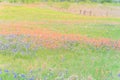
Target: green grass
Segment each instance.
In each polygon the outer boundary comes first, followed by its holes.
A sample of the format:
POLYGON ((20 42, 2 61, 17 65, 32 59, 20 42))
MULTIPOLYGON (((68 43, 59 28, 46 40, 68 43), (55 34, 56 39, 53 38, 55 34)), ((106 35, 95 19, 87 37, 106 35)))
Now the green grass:
POLYGON ((48 9, 42 8, 33 8, 18 6, 16 7, 6 6, 0 10, 0 13, 3 15, 0 15, 0 19, 3 20, 13 20, 18 21, 22 20, 20 21, 26 21, 24 20, 28 21, 32 21, 45 20, 70 20, 70 21, 74 20, 78 20, 87 21, 87 20, 89 21, 93 20, 91 21, 108 21, 109 19, 109 22, 114 22, 112 21, 119 22, 120 20, 120 18, 108 17, 98 17, 84 16, 72 14, 63 12, 60 12, 48 9))
POLYGON ((87 77, 91 75, 94 78, 98 80, 102 80, 106 79, 111 78, 110 73, 111 71, 113 76, 115 80, 118 80, 118 76, 117 76, 119 72, 120 67, 119 64, 119 54, 120 52, 115 50, 111 50, 107 51, 106 49, 99 48, 101 49, 95 50, 97 49, 91 46, 89 47, 84 46, 84 47, 77 46, 73 46, 72 50, 58 49, 57 50, 43 49, 43 48, 38 50, 35 57, 31 57, 30 55, 26 56, 19 56, 21 55, 12 56, 4 55, 0 54, 0 59, 1 66, 3 65, 7 65, 2 68, 6 68, 10 70, 14 70, 13 69, 18 72, 23 73, 29 72, 29 66, 32 65, 36 67, 32 69, 35 70, 39 68, 43 69, 41 74, 47 74, 49 69, 52 68, 54 73, 54 75, 56 75, 61 71, 68 70, 68 74, 65 76, 68 77, 72 75, 78 75, 80 79, 81 78, 83 77, 87 79, 87 77), (45 64, 46 64, 46 67, 43 68, 42 65, 45 64), (63 56, 64 60, 64 62, 62 58, 60 57, 63 56), (96 69, 98 69, 98 72, 96 72, 96 69), (100 72, 103 70, 104 73, 100 72), (82 75, 82 77, 79 76, 82 75), (106 77, 103 77, 104 76, 106 77))
POLYGON ((119 28, 120 26, 119 21, 120 23, 120 18, 108 17, 98 17, 84 16, 78 15, 62 12, 60 12, 48 9, 43 8, 31 8, 20 6, 16 7, 6 6, 0 10, 1 15, 0 16, 0 20, 3 21, 13 21, 13 23, 16 22, 22 21, 22 22, 26 21, 31 23, 34 22, 47 22, 44 24, 32 24, 27 27, 37 26, 36 27, 51 29, 50 30, 62 33, 73 34, 79 34, 84 35, 90 37, 102 37, 115 39, 119 39, 120 37, 120 36, 116 34, 119 34, 120 32, 119 28), (58 21, 59 23, 56 22, 58 21))

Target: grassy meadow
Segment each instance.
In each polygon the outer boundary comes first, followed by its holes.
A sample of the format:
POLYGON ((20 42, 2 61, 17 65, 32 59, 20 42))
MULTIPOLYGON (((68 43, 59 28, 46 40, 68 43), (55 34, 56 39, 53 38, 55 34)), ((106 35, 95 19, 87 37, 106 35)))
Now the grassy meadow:
POLYGON ((24 5, 19 6, 13 5, 5 5, 1 7, 0 8, 0 80, 119 80, 120 78, 120 40, 119 42, 120 36, 120 19, 119 17, 87 16, 73 14, 65 12, 61 12, 53 10, 46 8, 32 7, 24 5), (75 39, 72 38, 75 37, 75 39), (78 37, 81 36, 83 37, 78 37))

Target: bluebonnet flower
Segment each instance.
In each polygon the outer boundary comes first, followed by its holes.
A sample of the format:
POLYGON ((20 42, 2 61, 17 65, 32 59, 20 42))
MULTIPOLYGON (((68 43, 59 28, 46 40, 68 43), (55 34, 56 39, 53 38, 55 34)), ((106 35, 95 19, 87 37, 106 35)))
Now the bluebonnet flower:
POLYGON ((119 72, 118 77, 120 77, 120 73, 119 72))
POLYGON ((2 74, 2 70, 0 68, 0 74, 2 74))
POLYGON ((22 76, 20 77, 25 78, 25 75, 23 74, 20 75, 22 76))
POLYGON ((36 80, 34 79, 36 78, 32 77, 28 80, 36 80))
POLYGON ((4 72, 8 73, 9 71, 8 70, 4 70, 4 72))
POLYGON ((30 48, 30 44, 26 44, 25 46, 27 50, 28 49, 30 48))
POLYGON ((14 74, 14 78, 17 78, 17 74, 15 72, 14 74))
POLYGON ((0 75, 2 73, 2 69, 0 69, 0 75))
POLYGON ((11 50, 15 53, 16 51, 17 53, 17 49, 16 49, 11 50))

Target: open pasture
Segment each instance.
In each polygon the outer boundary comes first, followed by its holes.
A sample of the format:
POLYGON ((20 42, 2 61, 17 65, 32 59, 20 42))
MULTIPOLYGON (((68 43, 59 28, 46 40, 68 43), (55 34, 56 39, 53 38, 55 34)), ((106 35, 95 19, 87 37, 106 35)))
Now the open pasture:
POLYGON ((120 17, 113 18, 115 17, 87 16, 77 15, 65 12, 60 12, 47 8, 29 7, 25 5, 20 6, 6 5, 2 5, 0 9, 0 80, 120 80, 120 41, 120 17))

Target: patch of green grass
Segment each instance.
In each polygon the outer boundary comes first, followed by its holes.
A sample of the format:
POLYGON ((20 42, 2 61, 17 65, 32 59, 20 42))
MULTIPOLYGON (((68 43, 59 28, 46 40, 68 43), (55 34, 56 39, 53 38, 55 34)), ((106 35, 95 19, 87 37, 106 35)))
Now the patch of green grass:
POLYGON ((42 8, 32 8, 20 6, 13 7, 9 6, 5 6, 4 8, 0 10, 1 15, 0 16, 0 20, 7 20, 22 21, 31 21, 46 20, 48 21, 53 20, 72 20, 70 21, 75 20, 89 21, 93 20, 91 21, 107 21, 109 20, 110 22, 114 21, 119 22, 120 20, 120 18, 108 17, 98 17, 84 16, 72 14, 64 12, 60 12, 48 9, 42 8))
POLYGON ((120 3, 103 3, 103 5, 108 6, 115 6, 113 7, 117 6, 120 6, 120 3))
POLYGON ((119 54, 120 52, 115 50, 108 50, 101 48, 98 49, 98 51, 95 47, 89 46, 91 47, 84 46, 83 48, 82 44, 80 48, 80 46, 73 46, 72 50, 59 49, 53 50, 47 49, 43 49, 43 48, 38 50, 36 54, 36 57, 31 58, 32 57, 30 56, 27 57, 31 57, 29 58, 24 58, 20 56, 19 57, 13 56, 5 56, 1 54, 0 55, 0 64, 4 66, 3 68, 8 68, 6 69, 12 70, 12 69, 18 72, 23 73, 29 72, 29 68, 31 64, 33 66, 33 70, 35 70, 39 68, 41 68, 43 72, 41 74, 48 73, 45 71, 50 69, 48 68, 52 68, 54 71, 54 73, 56 76, 58 72, 62 70, 67 70, 68 72, 68 76, 72 75, 74 74, 79 76, 79 79, 83 77, 87 79, 88 76, 92 76, 93 78, 98 80, 111 78, 110 73, 111 71, 113 76, 115 80, 118 80, 118 75, 117 77, 120 65, 119 67, 119 54), (81 74, 83 76, 81 77, 80 76, 81 74), (5 65, 6 64, 8 65, 5 65), (96 71, 97 70, 99 71, 96 71))
POLYGON ((53 3, 53 6, 56 6, 60 8, 67 9, 72 5, 72 3, 65 1, 67 2, 61 2, 53 3))

